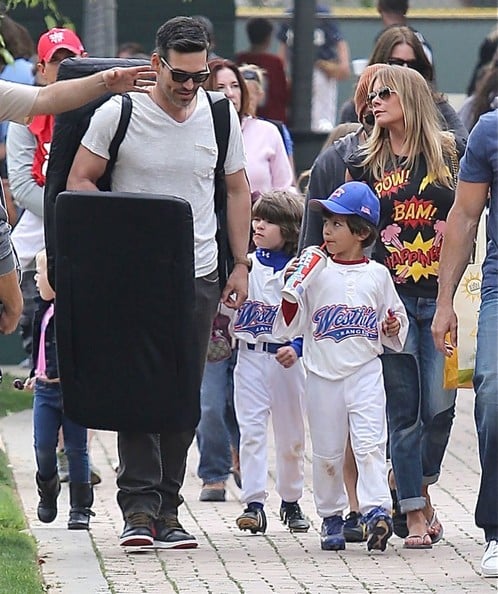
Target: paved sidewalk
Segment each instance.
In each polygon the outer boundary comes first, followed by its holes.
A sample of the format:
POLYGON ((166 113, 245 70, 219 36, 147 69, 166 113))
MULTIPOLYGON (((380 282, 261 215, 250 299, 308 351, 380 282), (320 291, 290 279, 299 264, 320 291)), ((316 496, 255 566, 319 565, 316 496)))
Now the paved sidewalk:
POLYGON ((140 593, 287 594, 364 593, 405 594, 433 593, 444 594, 497 592, 497 580, 480 578, 479 566, 483 548, 483 534, 474 525, 473 515, 479 475, 473 414, 473 392, 461 389, 458 399, 458 410, 440 484, 431 491, 433 500, 445 529, 445 538, 431 550, 407 551, 402 548, 403 541, 393 535, 386 553, 367 553, 364 544, 350 544, 344 553, 320 551, 319 536, 320 522, 315 513, 312 499, 310 466, 308 458, 305 494, 301 504, 313 523, 309 533, 296 535, 288 533, 278 519, 279 500, 274 490, 274 475, 269 476, 270 496, 266 507, 270 525, 265 536, 239 532, 233 521, 243 508, 238 500, 239 491, 231 479, 229 485, 229 501, 222 503, 203 503, 198 501, 200 483, 196 476, 197 451, 194 445, 191 449, 183 494, 186 500, 179 516, 186 528, 197 536, 200 546, 197 550, 127 553, 118 547, 118 537, 122 528, 122 520, 115 499, 115 478, 113 466, 116 459, 115 434, 108 432, 98 432, 92 444, 92 459, 103 473, 103 481, 95 490, 96 499, 90 534, 66 530, 68 490, 65 484, 61 493, 59 518, 51 525, 41 524, 36 518, 37 498, 34 483, 34 465, 32 449, 31 411, 17 413, 0 420, 0 434, 8 454, 31 531, 38 542, 43 574, 50 594, 136 594, 140 593))

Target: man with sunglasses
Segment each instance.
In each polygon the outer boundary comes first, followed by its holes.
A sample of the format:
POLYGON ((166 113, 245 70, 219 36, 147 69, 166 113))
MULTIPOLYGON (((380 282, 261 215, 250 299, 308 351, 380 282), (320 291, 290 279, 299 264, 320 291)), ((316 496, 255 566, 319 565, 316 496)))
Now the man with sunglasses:
MULTIPOLYGON (((132 96, 132 114, 112 175, 111 187, 114 192, 132 192, 183 197, 192 205, 194 228, 195 290, 194 318, 196 323, 194 342, 198 347, 198 365, 191 373, 200 386, 211 328, 220 298, 217 266, 216 219, 214 207, 214 174, 218 151, 212 114, 207 95, 200 85, 208 78, 207 54, 209 45, 207 32, 200 21, 187 17, 175 17, 162 25, 156 33, 156 49, 151 56, 151 67, 157 74, 157 83, 147 100, 132 96)), ((119 467, 117 497, 125 522, 120 541, 121 546, 189 549, 197 546, 197 540, 186 531, 178 521, 178 508, 183 500, 179 492, 184 479, 187 451, 193 439, 195 428, 161 435, 121 431, 118 436, 119 467)), ((221 294, 221 301, 230 308, 238 308, 247 296, 248 261, 246 257, 249 235, 250 213, 250 193, 244 170, 245 158, 239 120, 234 108, 229 104, 230 132, 224 168, 227 192, 227 231, 235 265, 221 294)), ((68 180, 68 190, 96 190, 96 182, 104 172, 109 158, 109 146, 117 128, 121 110, 121 97, 106 102, 95 112, 77 153, 68 180)))

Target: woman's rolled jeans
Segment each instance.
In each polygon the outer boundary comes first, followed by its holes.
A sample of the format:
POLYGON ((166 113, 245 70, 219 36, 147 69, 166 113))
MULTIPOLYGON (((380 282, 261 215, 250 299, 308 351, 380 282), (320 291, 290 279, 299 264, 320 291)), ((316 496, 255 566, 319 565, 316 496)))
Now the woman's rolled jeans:
POLYGON ((385 365, 387 405, 389 425, 391 454, 400 506, 403 513, 424 508, 426 499, 421 495, 423 485, 434 484, 438 479, 454 416, 456 389, 449 390, 443 389, 443 381, 445 357, 435 347, 431 332, 431 325, 435 310, 435 299, 400 296, 406 308, 409 321, 409 332, 401 358, 393 358, 389 365, 385 365))

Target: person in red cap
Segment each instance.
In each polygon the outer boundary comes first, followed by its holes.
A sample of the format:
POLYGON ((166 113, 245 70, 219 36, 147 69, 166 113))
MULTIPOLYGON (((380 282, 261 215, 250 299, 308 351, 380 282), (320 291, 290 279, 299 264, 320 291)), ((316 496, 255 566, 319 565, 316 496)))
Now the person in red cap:
POLYGON ((41 36, 38 42, 37 51, 40 64, 54 63, 59 63, 67 57, 88 55, 87 54, 81 41, 74 31, 64 28, 52 28, 41 36))
MULTIPOLYGON (((21 285, 24 301, 24 307, 20 322, 20 329, 28 356, 31 354, 32 323, 35 307, 36 290, 34 280, 35 267, 34 260, 36 254, 44 248, 43 211, 43 197, 46 171, 54 124, 54 115, 39 114, 34 116, 28 126, 18 123, 11 123, 7 139, 8 165, 12 183, 11 193, 16 205, 23 210, 12 232, 12 240, 16 249, 23 276, 21 285)), ((43 34, 38 41, 38 59, 36 67, 38 83, 42 86, 50 85, 56 81, 59 65, 64 58, 86 55, 82 42, 74 32, 68 29, 52 29, 43 34)))
MULTIPOLYGON (((44 250, 43 199, 46 173, 55 120, 53 115, 38 114, 33 117, 29 125, 14 123, 10 125, 7 140, 8 169, 12 180, 12 192, 15 202, 24 209, 12 233, 12 240, 18 256, 23 276, 22 286, 24 307, 21 324, 37 337, 38 331, 33 326, 37 326, 51 303, 37 299, 35 279, 35 256, 44 250), (33 325, 33 318, 39 322, 33 325)), ((60 482, 70 481, 70 496, 72 509, 89 509, 93 498, 89 481, 89 465, 86 430, 65 420, 60 422, 67 436, 68 448, 72 458, 70 466, 63 448, 57 454, 57 471, 52 477, 52 463, 42 463, 51 457, 53 447, 46 448, 47 438, 51 443, 54 437, 45 426, 48 418, 40 413, 42 406, 53 415, 53 419, 60 419, 60 388, 52 373, 50 383, 41 378, 28 384, 34 390, 35 404, 34 427, 38 467, 37 482, 40 499, 38 513, 42 522, 49 522, 55 517, 56 500, 60 490, 60 482), (60 461, 65 462, 65 472, 61 472, 60 461)), ((60 63, 66 58, 85 57, 87 53, 79 37, 70 29, 51 29, 41 36, 37 44, 38 61, 36 66, 38 81, 42 86, 55 84, 60 63)), ((69 527, 88 528, 89 513, 85 512, 76 523, 72 520, 69 527)), ((59 448, 62 443, 63 433, 55 421, 54 430, 59 433, 59 448)), ((32 355, 34 364, 38 358, 38 345, 34 345, 32 355)))

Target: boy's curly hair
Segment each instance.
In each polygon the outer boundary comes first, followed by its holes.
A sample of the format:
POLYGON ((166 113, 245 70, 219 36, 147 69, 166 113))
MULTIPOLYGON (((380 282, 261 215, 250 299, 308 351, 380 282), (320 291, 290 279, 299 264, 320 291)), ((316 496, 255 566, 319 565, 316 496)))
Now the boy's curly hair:
POLYGON ((261 195, 254 204, 252 208, 252 217, 266 220, 279 226, 285 243, 283 250, 290 255, 296 255, 303 212, 303 199, 300 195, 287 191, 271 191, 261 195))

